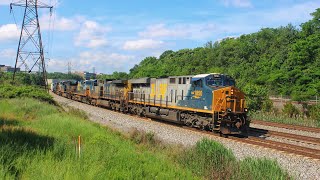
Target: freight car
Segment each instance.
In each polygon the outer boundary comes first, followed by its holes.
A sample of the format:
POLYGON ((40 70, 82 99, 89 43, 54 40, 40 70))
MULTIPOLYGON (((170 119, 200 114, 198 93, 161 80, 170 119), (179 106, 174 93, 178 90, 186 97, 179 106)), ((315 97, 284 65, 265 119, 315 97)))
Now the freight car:
MULTIPOLYGON (((78 87, 76 91, 69 91, 70 98, 93 105, 109 108, 117 111, 139 115, 163 120, 186 125, 206 130, 219 132, 221 135, 238 134, 246 136, 250 122, 247 116, 244 93, 235 87, 235 81, 229 75, 215 73, 209 74, 201 74, 194 76, 171 76, 167 78, 145 78, 125 80, 91 80, 78 83, 78 87)), ((58 87, 55 93, 59 94, 58 87)), ((68 86, 73 86, 70 84, 65 84, 68 86)), ((66 87, 65 89, 75 89, 66 87)))

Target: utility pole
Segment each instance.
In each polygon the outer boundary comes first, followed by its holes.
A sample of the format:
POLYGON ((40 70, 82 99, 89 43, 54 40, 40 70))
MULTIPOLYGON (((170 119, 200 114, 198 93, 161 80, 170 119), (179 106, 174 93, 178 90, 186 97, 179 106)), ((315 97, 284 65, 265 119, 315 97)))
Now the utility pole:
POLYGON ((70 76, 71 72, 71 67, 72 65, 70 61, 68 63, 68 73, 70 76))
POLYGON ((40 85, 44 87, 48 91, 48 86, 47 79, 45 62, 43 45, 42 43, 40 27, 38 16, 38 8, 46 8, 50 9, 50 15, 52 14, 52 10, 53 6, 49 6, 37 0, 21 0, 10 4, 10 13, 12 10, 13 6, 20 7, 24 7, 24 15, 22 23, 19 42, 16 55, 15 67, 13 77, 13 81, 15 79, 17 68, 24 66, 26 72, 31 73, 34 67, 38 67, 38 73, 36 73, 40 76, 41 80, 40 85))

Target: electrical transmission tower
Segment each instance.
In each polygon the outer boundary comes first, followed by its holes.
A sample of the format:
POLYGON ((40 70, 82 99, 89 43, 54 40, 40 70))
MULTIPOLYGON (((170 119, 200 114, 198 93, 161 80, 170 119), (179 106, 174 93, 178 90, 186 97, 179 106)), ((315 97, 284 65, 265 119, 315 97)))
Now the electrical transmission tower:
POLYGON ((71 74, 72 65, 71 62, 68 62, 68 74, 71 74))
POLYGON ((21 0, 10 4, 10 13, 13 6, 24 7, 24 15, 22 23, 20 37, 16 57, 15 68, 13 76, 13 80, 15 79, 17 68, 24 67, 26 72, 31 73, 34 68, 38 66, 38 73, 37 73, 40 77, 41 81, 40 85, 45 87, 48 91, 48 86, 46 74, 46 70, 43 46, 41 36, 40 26, 38 16, 38 8, 46 8, 50 9, 50 15, 52 14, 52 10, 53 6, 49 6, 37 0, 21 0))

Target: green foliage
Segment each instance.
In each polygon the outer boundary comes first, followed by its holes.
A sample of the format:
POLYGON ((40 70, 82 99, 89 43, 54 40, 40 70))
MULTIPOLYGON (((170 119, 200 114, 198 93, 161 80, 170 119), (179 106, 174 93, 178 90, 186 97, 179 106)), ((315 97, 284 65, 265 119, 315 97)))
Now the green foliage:
POLYGON ((26 97, 38 99, 42 101, 48 102, 52 104, 54 104, 55 103, 53 99, 45 90, 35 86, 25 85, 19 85, 21 86, 5 84, 0 84, 0 99, 3 98, 19 98, 26 97))
POLYGON ((197 175, 204 175, 206 179, 271 179, 289 179, 290 177, 287 172, 281 169, 279 165, 275 161, 271 161, 266 159, 248 158, 241 161, 237 161, 233 153, 222 145, 214 141, 206 139, 197 142, 195 147, 187 150, 178 158, 179 162, 187 168, 193 171, 197 175))
POLYGON ((15 81, 13 83, 13 73, 6 73, 0 72, 0 84, 14 84, 21 85, 19 84, 28 85, 42 85, 43 83, 41 77, 38 75, 40 74, 30 74, 21 72, 17 73, 15 77, 15 81))
POLYGON ((308 116, 312 118, 313 119, 317 120, 320 125, 320 104, 316 104, 318 105, 308 105, 307 108, 308 112, 308 116))
POLYGON ((272 100, 271 100, 267 98, 268 99, 264 100, 262 105, 261 110, 265 112, 270 112, 274 110, 273 105, 273 104, 272 100))
POLYGON ((124 80, 128 79, 128 74, 124 72, 119 72, 115 71, 115 72, 112 73, 114 74, 109 74, 97 75, 97 79, 103 80, 108 79, 124 79, 124 80))
POLYGON ((280 168, 276 161, 274 161, 266 159, 261 159, 247 158, 240 162, 240 173, 242 177, 241 179, 265 179, 263 180, 270 179, 270 180, 277 179, 289 179, 288 173, 287 173, 280 168))
POLYGON ((252 119, 256 119, 265 121, 281 123, 288 124, 303 126, 316 127, 320 127, 320 121, 312 118, 307 118, 302 116, 298 116, 293 118, 290 118, 287 114, 279 113, 276 111, 274 111, 278 109, 275 109, 271 112, 263 112, 261 111, 257 112, 253 112, 250 114, 251 118, 252 119))
POLYGON ((180 163, 183 164, 194 172, 198 175, 204 174, 208 179, 230 179, 232 174, 225 170, 230 170, 230 167, 234 166, 236 160, 231 150, 227 149, 221 144, 207 139, 203 139, 202 141, 197 142, 196 146, 191 149, 186 151, 182 156, 184 156, 180 159, 180 163))
POLYGON ((251 110, 259 110, 265 105, 263 104, 267 105, 267 104, 263 102, 268 101, 267 94, 267 90, 265 87, 253 84, 247 84, 243 89, 247 96, 247 107, 251 110))
POLYGON ((49 105, 32 99, 26 99, 22 101, 19 99, 0 100, 0 179, 9 179, 154 179, 155 177, 159 179, 198 179, 191 172, 174 163, 169 159, 164 157, 160 152, 151 152, 146 149, 139 148, 131 141, 120 135, 116 132, 75 116, 71 113, 64 112, 56 106, 49 105), (81 154, 80 158, 76 150, 77 142, 77 138, 80 134, 82 139, 81 148, 81 154))
POLYGON ((47 76, 48 79, 61 79, 65 80, 70 79, 76 80, 80 81, 78 80, 82 80, 84 79, 80 76, 76 74, 69 74, 58 72, 54 72, 52 73, 48 73, 47 76))
POLYGON ((284 113, 290 117, 290 118, 295 117, 300 114, 299 110, 292 104, 293 103, 289 101, 289 102, 286 103, 283 108, 283 113, 284 113))

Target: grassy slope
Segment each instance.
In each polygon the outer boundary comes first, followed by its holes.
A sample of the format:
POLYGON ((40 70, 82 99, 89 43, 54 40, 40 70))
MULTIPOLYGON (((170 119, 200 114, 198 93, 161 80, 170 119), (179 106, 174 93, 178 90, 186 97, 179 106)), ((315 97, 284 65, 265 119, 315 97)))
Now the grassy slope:
POLYGON ((192 172, 181 168, 160 153, 143 150, 136 147, 133 142, 123 137, 117 133, 87 121, 76 116, 61 112, 56 107, 31 99, 0 100, 0 144, 0 178, 9 178, 18 177, 24 179, 46 179, 49 177, 55 179, 138 179, 144 178, 149 179, 156 177, 160 179, 189 179, 193 177, 192 172), (80 134, 83 139, 81 159, 77 158, 74 139, 80 134))
POLYGON ((197 179, 201 178, 210 179, 289 179, 288 174, 280 168, 276 162, 264 159, 255 159, 249 158, 242 161, 237 161, 232 152, 218 143, 206 139, 197 143, 193 148, 189 149, 178 147, 165 146, 155 140, 152 133, 134 132, 131 140, 109 129, 85 120, 85 114, 74 109, 67 113, 56 107, 33 99, 0 99, 0 179, 11 179, 15 178, 24 179, 140 179, 197 179), (75 139, 79 134, 83 138, 81 159, 77 156, 75 139))

